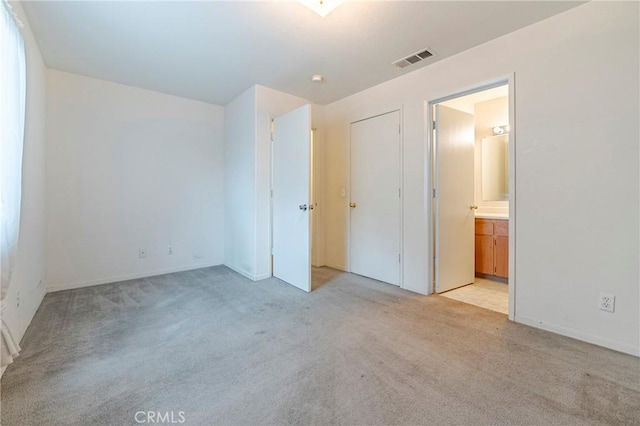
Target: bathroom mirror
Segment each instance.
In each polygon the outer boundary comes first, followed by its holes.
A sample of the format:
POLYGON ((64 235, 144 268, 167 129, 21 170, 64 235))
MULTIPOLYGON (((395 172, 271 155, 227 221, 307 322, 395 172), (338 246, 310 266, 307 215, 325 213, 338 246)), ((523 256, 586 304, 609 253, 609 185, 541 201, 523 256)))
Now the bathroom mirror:
POLYGON ((481 188, 483 201, 508 201, 508 156, 509 134, 498 135, 482 138, 482 183, 481 188))

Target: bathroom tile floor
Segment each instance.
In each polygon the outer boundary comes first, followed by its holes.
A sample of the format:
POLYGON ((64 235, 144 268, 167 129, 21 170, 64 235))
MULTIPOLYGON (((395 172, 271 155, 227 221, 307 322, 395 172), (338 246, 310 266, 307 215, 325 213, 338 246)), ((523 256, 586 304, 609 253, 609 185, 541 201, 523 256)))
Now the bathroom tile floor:
POLYGON ((504 283, 476 277, 474 283, 440 294, 441 296, 505 314, 508 314, 508 285, 504 283))

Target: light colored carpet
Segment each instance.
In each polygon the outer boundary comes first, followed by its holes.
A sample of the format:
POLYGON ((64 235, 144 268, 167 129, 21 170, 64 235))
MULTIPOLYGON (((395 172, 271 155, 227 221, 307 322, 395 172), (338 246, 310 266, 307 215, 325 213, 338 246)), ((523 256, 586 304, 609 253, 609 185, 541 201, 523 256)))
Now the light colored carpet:
POLYGON ((475 283, 442 293, 441 296, 456 300, 473 305, 505 314, 508 314, 508 284, 504 283, 476 277, 475 283))
POLYGON ((503 315, 438 296, 424 297, 372 280, 327 269, 315 270, 315 291, 307 294, 277 280, 251 282, 223 266, 48 294, 23 340, 23 353, 2 377, 2 425, 134 425, 136 411, 176 412, 183 411, 186 425, 321 424, 545 425, 640 424, 639 359, 510 322, 503 315))

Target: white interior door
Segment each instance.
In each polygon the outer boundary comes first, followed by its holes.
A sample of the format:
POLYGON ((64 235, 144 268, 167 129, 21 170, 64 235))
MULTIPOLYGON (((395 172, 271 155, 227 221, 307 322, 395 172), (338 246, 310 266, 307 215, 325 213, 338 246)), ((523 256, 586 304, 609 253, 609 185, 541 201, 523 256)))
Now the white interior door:
POLYGON ((310 176, 311 114, 310 105, 306 105, 274 119, 274 136, 272 154, 273 193, 272 197, 273 221, 273 276, 308 292, 311 290, 310 225, 310 176))
POLYGON ((474 202, 474 116, 442 105, 435 106, 436 127, 435 141, 436 147, 436 249, 435 285, 437 294, 474 282, 475 271, 474 246, 474 210, 470 209, 474 202))
POLYGON ((400 284, 400 114, 398 110, 357 122, 351 124, 351 173, 350 214, 350 268, 351 272, 396 285, 400 284))

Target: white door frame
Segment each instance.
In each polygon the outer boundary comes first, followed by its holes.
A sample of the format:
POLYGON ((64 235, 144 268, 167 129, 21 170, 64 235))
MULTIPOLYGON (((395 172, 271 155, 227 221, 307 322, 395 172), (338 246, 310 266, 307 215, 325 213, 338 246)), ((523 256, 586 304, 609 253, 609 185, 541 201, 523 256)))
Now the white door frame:
POLYGON ((426 104, 426 122, 425 130, 427 143, 426 148, 425 177, 426 181, 425 190, 425 210, 427 214, 426 231, 428 246, 428 254, 427 263, 432 269, 427 279, 428 291, 433 294, 435 287, 435 239, 436 235, 435 222, 435 209, 437 200, 434 196, 434 192, 437 187, 436 177, 437 173, 437 159, 435 153, 435 141, 433 137, 433 131, 432 124, 434 120, 433 107, 437 104, 456 98, 496 87, 501 85, 508 84, 509 121, 510 128, 509 135, 509 212, 509 270, 508 285, 509 309, 508 318, 513 321, 515 317, 516 308, 515 304, 516 284, 516 213, 516 132, 515 99, 515 74, 511 73, 507 75, 493 79, 456 91, 444 96, 430 100, 426 104))
POLYGON ((348 143, 346 155, 348 170, 346 178, 347 180, 347 191, 344 204, 347 212, 346 217, 347 242, 346 247, 346 271, 351 273, 351 217, 349 203, 351 195, 351 125, 358 122, 384 115, 397 111, 399 112, 400 129, 399 150, 399 182, 401 195, 399 198, 399 236, 400 266, 399 287, 404 289, 404 236, 403 232, 404 226, 404 200, 405 196, 404 183, 404 151, 403 146, 404 144, 403 105, 393 105, 386 108, 377 109, 374 111, 368 111, 348 121, 347 127, 348 143))

